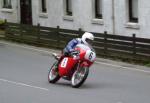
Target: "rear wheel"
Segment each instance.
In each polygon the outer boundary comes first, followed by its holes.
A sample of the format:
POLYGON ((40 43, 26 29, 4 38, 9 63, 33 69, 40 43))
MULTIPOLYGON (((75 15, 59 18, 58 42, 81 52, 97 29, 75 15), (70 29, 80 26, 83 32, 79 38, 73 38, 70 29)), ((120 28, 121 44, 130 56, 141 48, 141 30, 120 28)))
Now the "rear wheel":
POLYGON ((60 78, 58 71, 58 61, 56 61, 52 66, 49 71, 48 74, 48 79, 49 83, 56 83, 60 78))
POLYGON ((86 80, 89 73, 89 68, 87 67, 84 67, 80 68, 80 69, 75 71, 73 75, 71 80, 72 86, 72 87, 77 88, 79 88, 85 81, 86 80))

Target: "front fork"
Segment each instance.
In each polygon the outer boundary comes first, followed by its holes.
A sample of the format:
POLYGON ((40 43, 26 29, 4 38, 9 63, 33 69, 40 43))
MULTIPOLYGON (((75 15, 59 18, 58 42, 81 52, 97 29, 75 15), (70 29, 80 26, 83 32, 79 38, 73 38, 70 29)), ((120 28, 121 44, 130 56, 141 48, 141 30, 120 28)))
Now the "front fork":
POLYGON ((83 62, 80 60, 77 64, 77 69, 76 69, 79 73, 82 68, 83 67, 89 67, 89 64, 87 62, 83 62))
POLYGON ((77 69, 75 70, 79 71, 80 69, 81 64, 80 66, 81 62, 80 60, 77 64, 77 69))

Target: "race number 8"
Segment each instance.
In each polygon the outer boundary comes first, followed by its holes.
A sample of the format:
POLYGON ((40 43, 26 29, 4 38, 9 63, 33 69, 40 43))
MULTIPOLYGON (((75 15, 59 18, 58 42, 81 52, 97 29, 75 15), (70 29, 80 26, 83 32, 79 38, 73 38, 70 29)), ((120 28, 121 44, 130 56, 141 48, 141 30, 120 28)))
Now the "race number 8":
POLYGON ((62 62, 61 63, 61 67, 65 68, 67 64, 68 60, 68 58, 64 58, 62 62))

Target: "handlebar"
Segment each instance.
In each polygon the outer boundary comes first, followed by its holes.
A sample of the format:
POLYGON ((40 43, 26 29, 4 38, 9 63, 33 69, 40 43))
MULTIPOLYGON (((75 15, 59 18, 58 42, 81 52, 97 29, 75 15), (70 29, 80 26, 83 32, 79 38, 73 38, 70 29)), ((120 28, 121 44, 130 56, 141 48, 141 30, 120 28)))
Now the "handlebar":
POLYGON ((76 50, 74 52, 73 50, 70 54, 71 56, 75 56, 73 55, 78 56, 80 52, 81 51, 76 50))

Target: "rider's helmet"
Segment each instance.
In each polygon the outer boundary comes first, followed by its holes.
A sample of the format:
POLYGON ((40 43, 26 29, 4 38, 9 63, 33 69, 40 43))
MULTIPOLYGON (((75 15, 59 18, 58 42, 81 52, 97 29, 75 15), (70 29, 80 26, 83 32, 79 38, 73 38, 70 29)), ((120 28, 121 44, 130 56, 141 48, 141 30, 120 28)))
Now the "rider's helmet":
POLYGON ((83 43, 87 45, 91 45, 94 39, 94 35, 92 33, 86 32, 82 35, 81 41, 82 40, 83 43))

